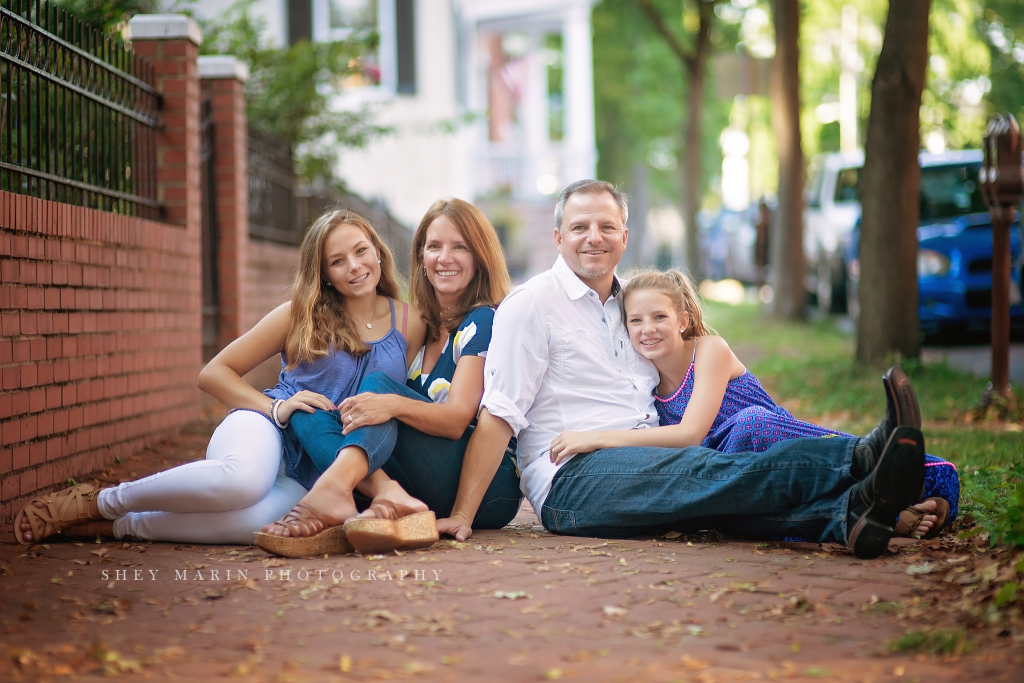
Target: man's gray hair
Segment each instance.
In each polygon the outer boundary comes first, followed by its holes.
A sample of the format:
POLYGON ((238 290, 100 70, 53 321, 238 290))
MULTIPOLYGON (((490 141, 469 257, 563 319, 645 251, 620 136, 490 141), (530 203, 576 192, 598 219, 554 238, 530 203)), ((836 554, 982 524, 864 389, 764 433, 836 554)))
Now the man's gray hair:
POLYGON ((628 219, 628 195, 607 181, 588 179, 583 179, 569 185, 562 191, 557 200, 554 212, 555 227, 561 232, 565 203, 574 193, 595 194, 606 192, 615 200, 620 210, 622 220, 624 227, 628 219))

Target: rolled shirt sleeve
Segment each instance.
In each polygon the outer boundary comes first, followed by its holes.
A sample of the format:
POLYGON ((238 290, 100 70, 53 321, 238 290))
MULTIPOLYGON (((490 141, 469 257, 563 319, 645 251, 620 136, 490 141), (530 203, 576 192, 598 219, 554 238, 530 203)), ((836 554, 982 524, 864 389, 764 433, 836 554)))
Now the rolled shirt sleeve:
POLYGON ((543 315, 538 297, 532 291, 516 290, 505 299, 495 313, 491 340, 485 364, 484 391, 481 404, 491 414, 504 420, 517 436, 529 425, 526 414, 533 404, 549 361, 549 338, 543 324, 543 315))

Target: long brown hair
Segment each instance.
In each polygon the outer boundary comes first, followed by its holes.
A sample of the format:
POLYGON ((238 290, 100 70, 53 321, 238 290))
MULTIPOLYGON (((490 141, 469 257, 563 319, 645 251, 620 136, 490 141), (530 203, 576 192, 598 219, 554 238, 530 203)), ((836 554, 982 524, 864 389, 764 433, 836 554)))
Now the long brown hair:
POLYGON ((328 356, 331 346, 337 352, 345 352, 358 356, 368 353, 370 347, 360 339, 355 325, 345 306, 345 297, 325 281, 323 264, 325 243, 330 234, 341 225, 349 225, 359 228, 372 244, 380 260, 380 276, 376 289, 377 294, 393 298, 400 298, 401 280, 396 268, 393 253, 368 220, 352 211, 336 209, 324 213, 310 226, 303 239, 300 249, 300 261, 295 275, 290 313, 290 324, 285 344, 285 355, 288 369, 328 356))
POLYGON ((659 271, 651 269, 634 273, 624 288, 622 300, 624 305, 629 294, 643 290, 654 290, 665 294, 671 301, 681 320, 684 313, 689 315, 689 322, 683 334, 683 340, 717 333, 705 323, 700 299, 695 286, 687 275, 677 270, 659 271))
POLYGON ((453 332, 467 312, 481 305, 496 307, 511 290, 511 281, 503 251, 495 229, 479 209, 459 198, 437 200, 424 215, 413 238, 410 283, 410 302, 417 307, 427 325, 429 339, 438 339, 441 329, 453 332), (434 288, 427 278, 423 264, 423 254, 428 227, 442 215, 458 230, 475 260, 476 274, 459 300, 445 312, 441 311, 434 288))

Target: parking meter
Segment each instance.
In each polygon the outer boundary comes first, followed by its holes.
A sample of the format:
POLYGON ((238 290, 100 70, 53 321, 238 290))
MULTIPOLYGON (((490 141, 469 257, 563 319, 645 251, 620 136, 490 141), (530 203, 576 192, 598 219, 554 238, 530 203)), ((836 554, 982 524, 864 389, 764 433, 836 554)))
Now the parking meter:
POLYGON ((991 382, 981 403, 989 406, 996 394, 1013 403, 1009 382, 1009 339, 1010 329, 1009 298, 1011 260, 1010 249, 1010 229, 1016 209, 1024 196, 1024 167, 1021 162, 1024 146, 1019 127, 1014 117, 1008 113, 994 115, 987 126, 983 142, 983 165, 979 176, 980 188, 991 218, 993 239, 991 344, 991 382))

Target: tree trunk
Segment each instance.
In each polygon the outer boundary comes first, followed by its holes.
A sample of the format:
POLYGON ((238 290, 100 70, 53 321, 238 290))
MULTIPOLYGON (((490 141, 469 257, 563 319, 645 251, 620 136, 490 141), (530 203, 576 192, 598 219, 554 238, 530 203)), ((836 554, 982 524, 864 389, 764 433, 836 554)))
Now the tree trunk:
POLYGON ((700 188, 702 184, 702 117, 704 93, 704 56, 698 52, 695 60, 685 65, 689 73, 689 84, 683 130, 683 139, 684 161, 681 176, 681 206, 685 229, 685 267, 691 277, 698 282, 703 278, 698 240, 697 215, 700 209, 700 188))
POLYGON ((860 310, 857 339, 857 358, 864 363, 880 363, 893 351, 904 357, 919 356, 917 258, 918 242, 920 169, 918 160, 919 146, 919 115, 927 58, 929 0, 900 0, 890 2, 884 40, 872 86, 871 106, 865 149, 865 162, 859 182, 862 211, 859 252, 860 268, 859 302, 860 310))
POLYGON ((799 0, 775 0, 776 52, 772 77, 772 116, 777 142, 779 162, 779 177, 778 204, 770 243, 773 292, 772 311, 776 317, 787 319, 803 319, 807 294, 804 287, 805 263, 803 248, 803 160, 800 129, 799 60, 798 48, 799 26, 799 0))

